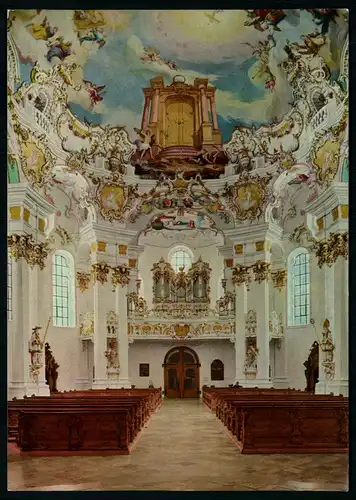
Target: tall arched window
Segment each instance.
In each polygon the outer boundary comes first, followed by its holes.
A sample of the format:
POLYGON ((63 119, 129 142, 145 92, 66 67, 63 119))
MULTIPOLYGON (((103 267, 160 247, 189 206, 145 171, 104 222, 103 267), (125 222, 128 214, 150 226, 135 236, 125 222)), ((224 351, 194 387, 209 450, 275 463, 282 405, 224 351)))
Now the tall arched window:
POLYGON ((186 272, 190 267, 192 263, 192 257, 193 257, 192 253, 183 247, 179 247, 179 248, 174 249, 172 253, 170 255, 170 262, 173 268, 177 273, 183 265, 186 272))
POLYGON ((9 248, 8 251, 8 258, 7 267, 8 271, 7 286, 7 316, 8 320, 12 320, 12 284, 13 286, 12 279, 12 258, 9 248))
POLYGON ((211 381, 225 380, 224 379, 224 365, 222 361, 218 359, 215 359, 211 364, 211 381))
POLYGON ((288 260, 288 324, 291 326, 298 326, 310 324, 310 280, 309 257, 308 251, 304 248, 297 248, 289 255, 288 260))
POLYGON ((53 325, 59 327, 75 327, 75 283, 74 260, 72 256, 69 252, 59 250, 53 255, 52 266, 52 277, 53 315, 53 325))

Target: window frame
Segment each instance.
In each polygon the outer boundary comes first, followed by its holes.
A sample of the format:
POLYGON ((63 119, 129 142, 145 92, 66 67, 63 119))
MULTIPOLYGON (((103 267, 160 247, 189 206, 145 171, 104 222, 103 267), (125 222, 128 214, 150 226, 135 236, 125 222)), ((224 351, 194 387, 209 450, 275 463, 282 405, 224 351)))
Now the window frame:
POLYGON ((188 247, 181 245, 177 246, 174 246, 170 251, 168 255, 168 262, 169 262, 176 273, 179 272, 179 268, 176 269, 175 266, 172 261, 174 257, 177 253, 182 252, 186 253, 189 257, 190 261, 190 263, 187 267, 185 264, 185 271, 186 271, 190 268, 194 261, 194 255, 192 251, 188 247))
MULTIPOLYGON (((219 359, 217 358, 213 360, 210 365, 210 380, 213 381, 224 381, 225 379, 225 366, 223 362, 219 359), (221 369, 222 374, 222 378, 213 378, 213 364, 218 362, 221 369)), ((217 370, 215 369, 214 371, 216 375, 217 370)))
MULTIPOLYGON (((52 285, 52 322, 54 327, 59 328, 76 328, 76 296, 75 275, 74 258, 68 251, 62 250, 57 250, 52 257, 52 267, 51 271, 52 285), (62 295, 55 295, 57 284, 55 283, 54 276, 64 278, 63 274, 55 274, 57 264, 56 259, 57 256, 64 258, 68 269, 68 274, 67 278, 68 282, 67 287, 67 324, 63 324, 63 317, 60 325, 59 318, 56 314, 55 305, 55 297, 65 297, 62 295)), ((61 284, 60 288, 64 288, 61 284)))
POLYGON ((308 250, 302 246, 293 250, 288 257, 288 327, 302 328, 308 326, 310 323, 311 311, 310 276, 310 255, 308 250), (302 314, 296 315, 296 309, 297 307, 306 309, 306 315, 302 314), (306 261, 300 263, 296 263, 296 260, 302 256, 305 256, 306 261), (295 269, 298 265, 298 272, 304 267, 307 271, 295 273, 295 269), (298 287, 300 293, 296 295, 296 287, 298 287), (303 285, 307 291, 301 292, 303 285), (296 298, 299 298, 299 306, 296 302, 296 298), (297 278, 299 278, 298 282, 296 284, 297 278))

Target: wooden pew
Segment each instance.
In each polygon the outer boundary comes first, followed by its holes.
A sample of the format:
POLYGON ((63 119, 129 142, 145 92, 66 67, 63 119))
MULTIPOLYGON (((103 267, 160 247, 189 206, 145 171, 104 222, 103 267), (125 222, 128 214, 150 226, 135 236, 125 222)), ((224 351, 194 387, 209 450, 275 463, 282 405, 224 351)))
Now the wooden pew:
POLYGON ((324 395, 315 395, 302 391, 283 389, 236 388, 212 390, 208 388, 207 392, 215 398, 217 416, 226 425, 242 453, 327 453, 332 452, 343 453, 348 451, 348 399, 342 396, 324 395))
POLYGON ((161 389, 108 389, 104 390, 72 391, 53 394, 49 397, 33 397, 10 401, 8 407, 9 420, 8 433, 10 442, 16 440, 23 451, 31 451, 31 453, 51 454, 64 453, 75 454, 104 452, 129 453, 133 442, 139 432, 147 422, 150 416, 158 407, 161 403, 162 399, 161 389), (80 446, 74 449, 71 437, 73 433, 78 436, 78 420, 84 426, 81 431, 87 438, 79 440, 80 446), (109 429, 112 437, 103 441, 100 437, 100 432, 104 433, 109 429), (95 438, 89 438, 91 423, 96 428, 95 438), (53 432, 53 428, 61 429, 60 434, 53 432), (120 443, 115 432, 122 434, 120 443), (46 434, 50 443, 45 448, 46 434), (68 423, 65 427, 62 420, 68 423), (65 449, 64 442, 68 442, 65 449))

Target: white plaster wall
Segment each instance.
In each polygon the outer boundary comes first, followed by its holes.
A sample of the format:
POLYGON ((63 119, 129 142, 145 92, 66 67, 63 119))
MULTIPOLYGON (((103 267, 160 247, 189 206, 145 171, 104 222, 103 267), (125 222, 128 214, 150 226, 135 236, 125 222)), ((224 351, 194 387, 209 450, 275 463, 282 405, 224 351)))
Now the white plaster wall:
POLYGON ((289 382, 289 387, 304 390, 306 386, 306 381, 304 372, 305 368, 303 364, 308 357, 310 349, 315 339, 315 334, 312 324, 304 327, 289 327, 286 332, 287 362, 287 375, 289 382))
MULTIPOLYGON (((234 345, 229 341, 208 341, 199 343, 191 342, 185 344, 197 353, 201 365, 200 370, 200 386, 205 385, 226 386, 233 383, 235 375, 235 356, 234 345), (210 381, 210 364, 215 359, 219 359, 223 362, 225 367, 224 373, 225 381, 210 381)), ((150 379, 156 387, 164 387, 164 370, 162 366, 166 353, 172 348, 183 344, 171 343, 165 343, 158 341, 136 341, 129 346, 129 374, 132 384, 139 388, 143 388, 148 387, 150 379), (150 377, 139 377, 139 363, 149 363, 150 367, 150 377)))
MULTIPOLYGON (((152 306, 152 275, 151 271, 153 264, 158 262, 163 257, 166 262, 168 259, 168 254, 174 246, 167 248, 146 246, 144 252, 140 255, 139 262, 139 273, 143 282, 144 296, 150 309, 152 306)), ((217 284, 221 277, 223 269, 223 257, 218 252, 218 248, 214 246, 196 248, 186 245, 194 253, 194 262, 201 256, 202 260, 209 263, 212 270, 210 280, 211 293, 210 294, 212 308, 215 304, 218 297, 218 288, 217 284)))

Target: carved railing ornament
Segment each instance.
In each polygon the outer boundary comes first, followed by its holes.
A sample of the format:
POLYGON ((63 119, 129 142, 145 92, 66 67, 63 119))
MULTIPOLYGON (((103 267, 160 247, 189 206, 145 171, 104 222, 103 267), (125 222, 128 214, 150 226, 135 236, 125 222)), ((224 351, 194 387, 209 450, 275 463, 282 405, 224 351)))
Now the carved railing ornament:
POLYGON ((179 340, 194 338, 225 338, 234 339, 234 322, 188 323, 178 323, 174 324, 170 323, 152 323, 146 322, 144 323, 129 323, 128 330, 128 335, 130 339, 151 337, 168 338, 179 340))
POLYGON ((252 337, 256 336, 257 320, 257 315, 256 311, 252 310, 249 310, 246 315, 245 323, 245 327, 246 337, 252 337))
POLYGON ((94 282, 97 281, 103 284, 107 282, 110 269, 109 265, 105 262, 101 262, 93 264, 92 265, 91 270, 91 274, 93 278, 94 282))
POLYGON ((83 292, 89 289, 89 285, 91 280, 91 275, 89 272, 79 271, 76 274, 77 282, 77 286, 81 292, 83 292))
POLYGON ((49 253, 48 242, 42 243, 36 242, 32 235, 21 235, 13 234, 8 237, 8 245, 10 249, 11 256, 17 261, 21 258, 24 258, 32 270, 37 264, 42 271, 45 267, 45 261, 49 253))
POLYGON ((280 291, 284 288, 287 282, 287 270, 285 269, 281 269, 283 270, 278 270, 271 273, 272 280, 275 288, 276 288, 280 291))
POLYGON ((259 283, 269 278, 271 263, 260 260, 251 266, 252 271, 254 274, 254 280, 259 283))
POLYGON ((123 287, 129 284, 130 282, 130 268, 125 265, 121 265, 114 268, 112 268, 112 274, 111 279, 112 283, 115 287, 120 284, 123 287))
POLYGON ((343 233, 330 233, 327 240, 319 242, 315 242, 313 246, 314 251, 318 261, 318 265, 320 268, 326 263, 329 267, 333 265, 339 256, 346 258, 348 258, 348 232, 343 233))

